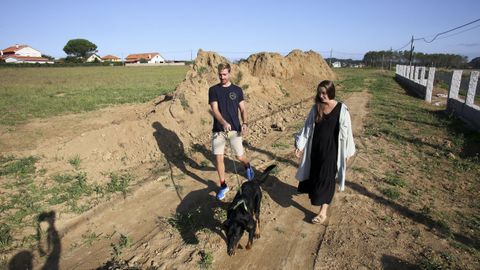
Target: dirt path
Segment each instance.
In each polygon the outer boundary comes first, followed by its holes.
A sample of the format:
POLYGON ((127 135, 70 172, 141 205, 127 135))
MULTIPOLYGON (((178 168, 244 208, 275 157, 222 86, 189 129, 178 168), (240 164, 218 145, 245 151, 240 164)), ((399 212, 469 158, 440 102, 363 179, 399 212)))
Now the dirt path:
MULTIPOLYGON (((310 107, 309 101, 304 103, 287 109, 282 112, 297 115, 282 132, 270 132, 263 134, 259 140, 247 146, 247 152, 255 168, 259 170, 275 162, 280 169, 264 183, 264 197, 262 207, 262 237, 254 242, 252 250, 239 249, 234 257, 227 256, 225 242, 219 221, 222 218, 212 220, 221 210, 226 208, 228 204, 215 201, 214 196, 217 186, 215 169, 211 165, 206 167, 184 166, 182 161, 174 161, 170 163, 171 170, 153 181, 146 181, 125 198, 117 198, 65 224, 61 230, 62 240, 61 269, 90 269, 105 264, 114 254, 113 246, 119 243, 120 235, 127 235, 130 242, 129 246, 117 253, 118 257, 128 261, 129 265, 156 266, 160 269, 191 269, 197 267, 203 252, 208 252, 213 258, 213 269, 315 269, 324 234, 329 229, 325 226, 314 226, 308 222, 313 216, 317 209, 311 206, 306 195, 296 195, 296 182, 293 178, 296 166, 291 149, 293 134, 310 107), (95 235, 93 241, 86 241, 89 235, 95 235), (177 219, 169 219, 172 215, 177 219)), ((359 132, 366 114, 366 106, 369 96, 365 93, 352 93, 345 97, 344 101, 349 106, 355 133, 359 132)), ((211 160, 208 144, 197 146, 197 154, 211 160)), ((231 159, 227 159, 226 164, 230 177, 229 182, 236 183, 231 159)), ((232 201, 234 191, 229 193, 226 202, 232 201)), ((245 235, 240 243, 244 246, 246 242, 245 235)), ((177 149, 180 153, 184 149, 177 149)))

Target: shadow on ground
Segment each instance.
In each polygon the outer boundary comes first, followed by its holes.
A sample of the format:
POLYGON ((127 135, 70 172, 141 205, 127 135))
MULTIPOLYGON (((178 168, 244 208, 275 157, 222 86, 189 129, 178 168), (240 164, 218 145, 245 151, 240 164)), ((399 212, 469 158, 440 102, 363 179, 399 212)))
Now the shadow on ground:
POLYGON ((416 212, 406 207, 395 202, 391 201, 371 192, 364 187, 356 183, 350 181, 345 184, 355 191, 374 200, 375 202, 391 208, 398 213, 411 220, 429 227, 431 231, 441 237, 446 239, 451 238, 456 241, 479 251, 480 247, 479 239, 471 238, 462 234, 451 231, 451 229, 442 222, 434 219, 429 215, 422 213, 416 212))

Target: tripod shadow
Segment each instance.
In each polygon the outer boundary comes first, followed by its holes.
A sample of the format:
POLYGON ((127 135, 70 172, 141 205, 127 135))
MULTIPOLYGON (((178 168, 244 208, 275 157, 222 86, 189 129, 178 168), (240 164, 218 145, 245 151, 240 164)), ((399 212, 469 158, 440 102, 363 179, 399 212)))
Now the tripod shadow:
MULTIPOLYGON (((55 221, 56 215, 54 210, 49 212, 44 212, 39 215, 37 219, 37 228, 38 250, 41 257, 48 255, 44 265, 41 269, 44 270, 58 270, 61 251, 61 244, 60 237, 56 228, 55 227, 55 221), (46 236, 47 246, 46 251, 43 247, 41 243, 41 239, 43 234, 40 225, 43 221, 48 223, 48 227, 46 231, 46 236)), ((33 256, 32 252, 23 250, 12 257, 8 264, 9 270, 29 270, 33 269, 33 256)))
MULTIPOLYGON (((37 229, 38 249, 39 253, 41 257, 48 255, 44 265, 41 269, 44 270, 59 270, 59 263, 61 252, 61 242, 59 234, 55 226, 56 214, 54 210, 49 212, 44 212, 39 215, 37 219, 37 229), (45 250, 41 243, 43 233, 42 233, 40 224, 43 222, 48 222, 48 227, 46 231, 46 243, 47 247, 45 250)), ((21 251, 14 256, 9 262, 9 270, 29 270, 33 269, 33 254, 29 251, 21 251)))
POLYGON ((47 259, 42 269, 57 270, 59 269, 59 263, 61 251, 61 243, 59 234, 55 227, 56 214, 55 211, 44 212, 39 215, 37 221, 37 239, 41 239, 40 222, 48 222, 48 227, 46 232, 47 236, 47 250, 45 251, 41 245, 39 240, 38 247, 40 255, 43 256, 48 253, 47 259))

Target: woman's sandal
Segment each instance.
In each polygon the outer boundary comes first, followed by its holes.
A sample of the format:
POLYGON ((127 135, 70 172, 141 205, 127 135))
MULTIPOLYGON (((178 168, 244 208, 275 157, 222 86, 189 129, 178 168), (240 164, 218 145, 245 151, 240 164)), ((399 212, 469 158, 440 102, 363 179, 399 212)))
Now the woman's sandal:
POLYGON ((322 215, 318 215, 316 216, 310 221, 314 224, 323 224, 327 218, 326 216, 322 215))

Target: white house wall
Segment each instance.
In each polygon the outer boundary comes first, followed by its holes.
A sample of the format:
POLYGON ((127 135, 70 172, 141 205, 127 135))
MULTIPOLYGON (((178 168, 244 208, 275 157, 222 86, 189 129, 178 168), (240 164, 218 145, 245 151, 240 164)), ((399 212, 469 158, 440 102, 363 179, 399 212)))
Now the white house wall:
POLYGON ((17 59, 13 58, 6 58, 5 61, 7 63, 16 63, 17 61, 17 59))
POLYGON ((25 47, 15 52, 15 54, 21 56, 36 57, 40 57, 42 56, 40 51, 34 49, 30 47, 25 47))
POLYGON ((95 55, 91 55, 86 61, 87 62, 95 62, 93 61, 98 60, 99 62, 103 62, 103 60, 99 57, 95 55))
POLYGON ((163 63, 166 61, 159 55, 157 55, 154 57, 149 61, 147 62, 150 63, 163 63))
POLYGON ((36 64, 34 63, 42 64, 46 63, 50 64, 52 64, 55 62, 51 61, 44 61, 26 60, 21 60, 11 57, 7 58, 5 60, 6 63, 27 63, 36 64))

